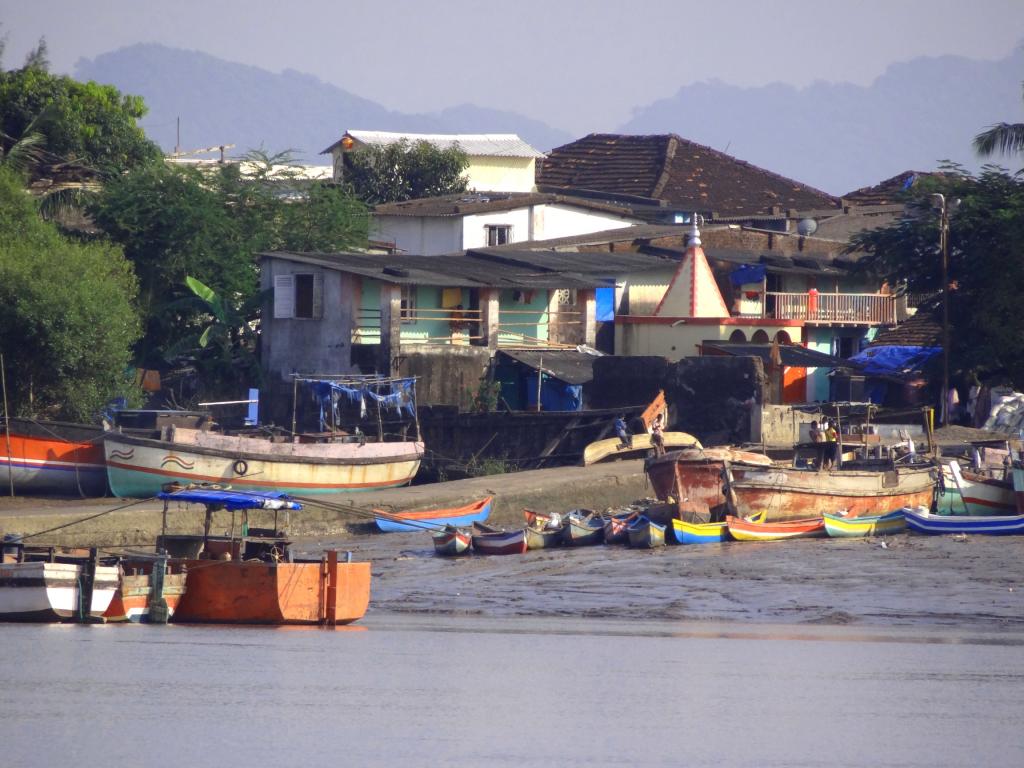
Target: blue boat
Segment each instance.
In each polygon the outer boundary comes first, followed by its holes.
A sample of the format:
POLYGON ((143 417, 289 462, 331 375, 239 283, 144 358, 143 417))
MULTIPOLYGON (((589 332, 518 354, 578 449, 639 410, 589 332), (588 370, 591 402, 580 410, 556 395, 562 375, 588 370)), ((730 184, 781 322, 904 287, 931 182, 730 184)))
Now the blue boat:
POLYGON ((680 544, 720 543, 731 539, 726 522, 714 523, 690 523, 674 517, 671 521, 674 540, 680 544))
POLYGON ((628 527, 629 546, 636 548, 653 548, 665 546, 665 532, 666 526, 656 523, 645 515, 640 515, 628 527))
POLYGON ((446 526, 461 527, 469 527, 475 522, 483 522, 489 517, 493 504, 493 496, 460 507, 423 511, 390 512, 380 509, 373 510, 378 528, 384 532, 399 532, 433 530, 443 530, 446 526))
POLYGON ((977 516, 971 515, 935 515, 922 508, 915 509, 904 508, 907 527, 914 532, 925 534, 962 534, 1007 535, 1024 534, 1024 515, 977 516))

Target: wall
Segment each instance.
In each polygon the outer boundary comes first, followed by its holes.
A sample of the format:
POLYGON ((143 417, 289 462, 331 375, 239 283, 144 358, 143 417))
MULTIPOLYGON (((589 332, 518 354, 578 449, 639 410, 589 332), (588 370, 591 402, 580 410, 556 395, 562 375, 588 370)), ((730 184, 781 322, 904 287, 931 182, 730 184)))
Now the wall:
POLYGON ((399 360, 399 374, 404 377, 416 377, 417 403, 422 406, 435 405, 466 405, 478 391, 481 380, 489 369, 491 357, 488 349, 480 347, 462 346, 402 348, 399 360))
POLYGON ((510 242, 524 242, 533 239, 529 207, 487 213, 467 215, 455 218, 462 223, 462 242, 461 249, 481 248, 487 246, 487 234, 485 229, 486 225, 511 225, 512 229, 510 242))
POLYGON ((434 217, 388 216, 372 215, 371 220, 371 239, 394 243, 400 252, 416 255, 435 255, 455 252, 463 248, 461 222, 460 217, 434 217))
POLYGON ((506 289, 499 292, 499 345, 508 345, 518 343, 521 335, 548 340, 549 290, 537 290, 530 292, 517 292, 526 295, 528 301, 516 301, 515 296, 517 291, 506 289))
POLYGON ((539 240, 573 236, 633 226, 636 222, 622 217, 567 205, 556 204, 552 205, 535 206, 534 221, 534 239, 539 240))
MULTIPOLYGON (((753 412, 751 440, 769 446, 790 446, 801 440, 801 424, 808 424, 812 421, 821 419, 821 415, 815 412, 809 413, 798 411, 787 405, 777 405, 765 404, 753 412)), ((805 439, 807 433, 805 428, 805 439)))
POLYGON ((705 341, 727 341, 735 330, 741 330, 749 341, 756 331, 764 330, 771 339, 780 330, 786 331, 793 343, 800 343, 803 338, 803 329, 800 325, 727 324, 696 322, 690 321, 673 326, 670 322, 616 322, 615 350, 617 354, 629 356, 642 355, 659 355, 674 360, 699 354, 699 345, 705 341))
POLYGON ((529 192, 535 190, 535 158, 499 157, 491 157, 471 156, 469 166, 466 172, 468 179, 467 189, 482 191, 529 192))
POLYGON ((588 387, 592 408, 615 408, 649 403, 662 388, 670 409, 669 428, 694 434, 709 445, 750 440, 751 413, 763 401, 767 382, 760 358, 744 357, 687 357, 674 363, 662 357, 644 357, 636 358, 604 357, 594 360, 594 380, 588 387))
POLYGON ((284 319, 274 318, 272 292, 262 308, 260 354, 262 367, 268 379, 287 381, 291 372, 351 373, 351 341, 353 293, 352 281, 344 281, 339 273, 310 265, 278 259, 264 259, 261 274, 261 289, 273 288, 275 275, 305 273, 321 275, 323 287, 323 316, 319 319, 290 318, 284 319))

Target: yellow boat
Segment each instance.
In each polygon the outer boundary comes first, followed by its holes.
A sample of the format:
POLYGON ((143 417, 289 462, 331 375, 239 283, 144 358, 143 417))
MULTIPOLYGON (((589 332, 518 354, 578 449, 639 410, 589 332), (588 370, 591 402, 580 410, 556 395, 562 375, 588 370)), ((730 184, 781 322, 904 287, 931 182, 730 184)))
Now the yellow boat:
POLYGON ((906 527, 906 520, 903 512, 899 510, 885 515, 857 517, 847 517, 836 514, 827 513, 823 515, 827 532, 830 537, 859 537, 883 535, 902 532, 906 527))
MULTIPOLYGON (((625 447, 617 437, 604 439, 593 442, 586 446, 583 456, 583 464, 587 466, 604 461, 631 458, 640 458, 654 448, 651 444, 651 436, 648 432, 632 435, 632 447, 625 447)), ((689 433, 681 432, 663 432, 665 451, 677 450, 688 448, 700 449, 702 446, 698 439, 689 433)))

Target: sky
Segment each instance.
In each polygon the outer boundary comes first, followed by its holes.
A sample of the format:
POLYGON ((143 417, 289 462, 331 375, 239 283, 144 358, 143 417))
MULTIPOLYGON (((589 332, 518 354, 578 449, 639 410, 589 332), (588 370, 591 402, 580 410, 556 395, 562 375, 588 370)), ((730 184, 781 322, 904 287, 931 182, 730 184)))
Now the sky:
POLYGON ((637 108, 672 95, 687 84, 714 79, 747 88, 780 81, 800 88, 818 80, 868 85, 891 64, 921 56, 958 55, 976 59, 1002 59, 1024 39, 1024 0, 722 0, 695 2, 688 0, 482 0, 377 0, 373 2, 325 0, 164 0, 0 0, 0 34, 6 35, 5 67, 17 67, 42 36, 47 40, 52 71, 71 74, 77 61, 137 43, 154 42, 276 71, 296 69, 400 112, 432 112, 465 103, 517 112, 577 135, 616 129, 637 108))

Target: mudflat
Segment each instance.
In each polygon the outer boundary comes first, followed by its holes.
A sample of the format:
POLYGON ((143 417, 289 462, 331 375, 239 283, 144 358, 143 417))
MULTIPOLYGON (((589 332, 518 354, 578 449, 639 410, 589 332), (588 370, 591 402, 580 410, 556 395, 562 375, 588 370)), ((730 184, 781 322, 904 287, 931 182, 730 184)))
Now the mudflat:
POLYGON ((881 626, 947 627, 978 631, 1021 631, 1024 627, 1024 537, 955 537, 906 534, 870 539, 812 539, 776 542, 733 542, 639 550, 607 545, 570 549, 536 550, 520 556, 443 558, 435 556, 427 533, 349 535, 339 539, 301 542, 311 550, 334 545, 374 564, 370 614, 440 615, 493 618, 546 617, 673 621, 710 621, 881 626))

